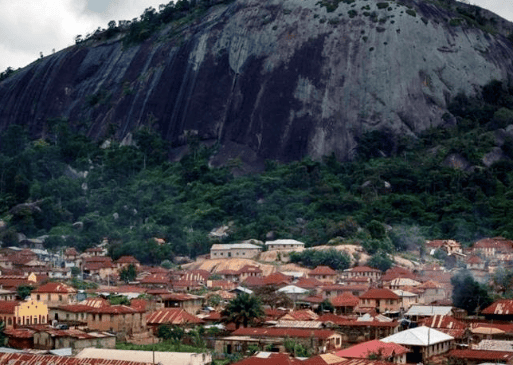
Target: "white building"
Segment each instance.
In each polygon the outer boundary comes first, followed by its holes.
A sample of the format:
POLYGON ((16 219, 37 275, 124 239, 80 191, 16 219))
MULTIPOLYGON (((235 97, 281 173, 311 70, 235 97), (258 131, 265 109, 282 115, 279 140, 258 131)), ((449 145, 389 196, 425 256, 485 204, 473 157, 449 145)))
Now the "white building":
POLYGON ((440 331, 427 327, 423 326, 402 331, 387 337, 381 339, 382 342, 399 344, 411 350, 411 353, 407 353, 407 363, 416 363, 423 362, 429 358, 449 351, 451 348, 454 341, 454 338, 440 331))
POLYGON ((278 239, 280 240, 268 241, 265 244, 269 251, 270 250, 291 250, 304 249, 305 245, 304 243, 296 240, 290 239, 278 239))
POLYGON ((262 250, 262 247, 249 243, 240 243, 236 244, 216 244, 212 245, 211 250, 210 257, 211 259, 224 258, 253 258, 259 255, 262 250))

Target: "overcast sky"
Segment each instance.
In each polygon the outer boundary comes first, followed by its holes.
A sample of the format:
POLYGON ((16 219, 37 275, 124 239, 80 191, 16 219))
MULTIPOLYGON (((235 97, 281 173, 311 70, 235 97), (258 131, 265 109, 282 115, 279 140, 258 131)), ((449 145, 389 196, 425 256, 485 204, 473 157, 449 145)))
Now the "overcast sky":
MULTIPOLYGON (((106 28, 109 20, 129 20, 142 14, 146 8, 152 6, 158 10, 159 4, 168 3, 169 0, 53 0, 46 1, 37 0, 0 0, 0 73, 8 67, 16 68, 25 66, 38 58, 41 51, 45 56, 52 53, 53 48, 57 51, 73 44, 75 36, 79 34, 86 35, 99 27, 106 28)), ((469 0, 473 4, 487 8, 513 22, 513 0, 469 0)))

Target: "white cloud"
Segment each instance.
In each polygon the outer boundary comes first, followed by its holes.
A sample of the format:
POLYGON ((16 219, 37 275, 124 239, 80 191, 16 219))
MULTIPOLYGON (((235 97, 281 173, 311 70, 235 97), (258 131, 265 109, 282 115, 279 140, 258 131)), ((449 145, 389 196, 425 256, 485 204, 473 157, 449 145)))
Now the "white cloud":
POLYGON ((145 8, 152 6, 158 9, 159 4, 168 2, 149 0, 102 0, 109 3, 104 13, 98 13, 88 8, 88 0, 52 0, 47 2, 39 0, 0 0, 0 72, 9 67, 17 68, 22 67, 36 60, 42 51, 45 56, 51 54, 53 49, 57 51, 73 44, 76 35, 80 34, 85 35, 92 32, 99 27, 106 28, 109 20, 123 20, 137 17, 144 12, 145 8))

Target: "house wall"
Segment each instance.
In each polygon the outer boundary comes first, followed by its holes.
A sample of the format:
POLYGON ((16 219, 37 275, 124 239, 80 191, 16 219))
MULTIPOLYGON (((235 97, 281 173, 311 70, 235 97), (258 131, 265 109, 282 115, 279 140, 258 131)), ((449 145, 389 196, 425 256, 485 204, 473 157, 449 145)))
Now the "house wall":
POLYGON ((394 364, 406 364, 406 354, 402 354, 404 355, 394 356, 392 360, 394 364))
POLYGON ((452 341, 447 341, 441 343, 435 344, 428 347, 424 347, 422 351, 424 359, 441 354, 448 352, 451 349, 452 345, 452 341))
POLYGON ((201 309, 202 308, 203 300, 202 298, 196 298, 198 299, 194 299, 183 301, 164 301, 164 307, 167 308, 181 308, 183 309, 190 314, 196 315, 201 309))
POLYGON ((400 299, 364 299, 360 298, 360 307, 373 307, 377 309, 382 313, 388 311, 399 311, 401 307, 401 303, 400 299))
POLYGON ((44 302, 48 307, 57 307, 57 306, 70 304, 76 301, 76 293, 31 293, 31 299, 44 302))
POLYGON ((337 279, 337 275, 321 275, 309 274, 309 277, 314 278, 322 282, 334 284, 335 283, 337 279))
POLYGON ((36 332, 33 337, 34 341, 34 348, 37 349, 42 349, 47 350, 54 349, 54 340, 50 334, 46 332, 36 332))
POLYGON ((430 303, 434 301, 446 299, 448 297, 446 289, 442 288, 428 288, 430 289, 425 289, 424 294, 424 302, 429 304, 430 303))
MULTIPOLYGON (((246 336, 235 339, 220 339, 215 342, 215 351, 219 353, 239 353, 244 351, 249 345, 254 344, 258 345, 263 351, 268 345, 272 345, 281 352, 285 352, 286 351, 284 347, 285 338, 281 337, 244 337, 246 336)), ((314 354, 324 353, 328 351, 340 348, 342 344, 342 335, 336 334, 325 340, 310 337, 306 338, 300 338, 292 337, 289 339, 293 340, 307 348, 314 354)))
POLYGON ((349 278, 356 277, 367 277, 371 279, 371 281, 377 281, 381 278, 382 274, 380 272, 366 271, 357 271, 359 272, 348 271, 348 276, 349 278))
POLYGON ((5 323, 5 327, 8 328, 13 328, 16 322, 14 314, 1 313, 0 316, 0 320, 1 320, 5 323))
POLYGON ((16 293, 6 293, 4 294, 0 294, 0 300, 3 301, 15 301, 16 299, 16 293))
POLYGON ((300 248, 304 248, 304 244, 267 244, 268 250, 288 250, 300 248))
POLYGON ((255 257, 259 255, 261 251, 260 249, 229 249, 231 250, 225 249, 221 250, 215 249, 211 249, 211 253, 210 257, 213 259, 218 258, 231 258, 236 257, 251 258, 255 257))
POLYGON ((114 331, 118 336, 118 338, 134 333, 144 332, 146 329, 146 324, 142 314, 143 313, 127 314, 89 313, 87 317, 87 327, 92 330, 105 331, 114 331))
POLYGON ((17 323, 20 325, 46 324, 48 319, 48 314, 49 314, 47 305, 43 302, 34 300, 31 300, 26 302, 22 302, 15 308, 15 312, 14 314, 17 318, 17 323))
POLYGON ((143 313, 115 314, 103 313, 78 313, 65 311, 61 309, 52 309, 50 313, 51 320, 56 319, 60 321, 79 321, 86 322, 88 330, 107 331, 111 331, 116 332, 119 338, 134 333, 144 332, 146 329, 146 324, 143 313))
POLYGON ((409 297, 403 296, 405 297, 401 297, 401 306, 406 310, 408 310, 411 306, 419 303, 419 297, 417 296, 412 297, 408 296, 409 297))

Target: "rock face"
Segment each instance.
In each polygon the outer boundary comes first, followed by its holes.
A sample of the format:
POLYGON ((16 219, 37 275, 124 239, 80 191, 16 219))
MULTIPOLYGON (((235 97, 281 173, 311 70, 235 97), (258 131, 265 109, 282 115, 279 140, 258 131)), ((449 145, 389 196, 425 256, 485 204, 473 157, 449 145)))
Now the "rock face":
POLYGON ((439 1, 445 8, 426 0, 411 0, 403 4, 370 0, 331 0, 339 6, 330 13, 320 0, 238 0, 229 4, 211 7, 206 15, 178 29, 172 24, 140 45, 128 47, 121 40, 93 41, 69 48, 34 63, 0 83, 0 131, 13 122, 28 125, 35 136, 46 134, 48 118, 67 117, 72 127, 100 141, 111 137, 123 142, 130 139, 131 132, 145 125, 159 131, 179 151, 189 133, 197 134, 204 143, 220 142, 221 149, 215 162, 223 162, 236 157, 255 164, 266 159, 291 161, 308 155, 315 159, 333 152, 340 159, 351 159, 359 135, 366 130, 387 128, 397 133, 413 135, 429 127, 441 124, 449 99, 461 91, 472 95, 492 79, 509 80, 512 74, 513 45, 505 36, 511 29, 511 24, 483 9, 479 14, 499 31, 493 35, 467 23, 460 13, 447 8, 465 5, 448 0, 439 1))

